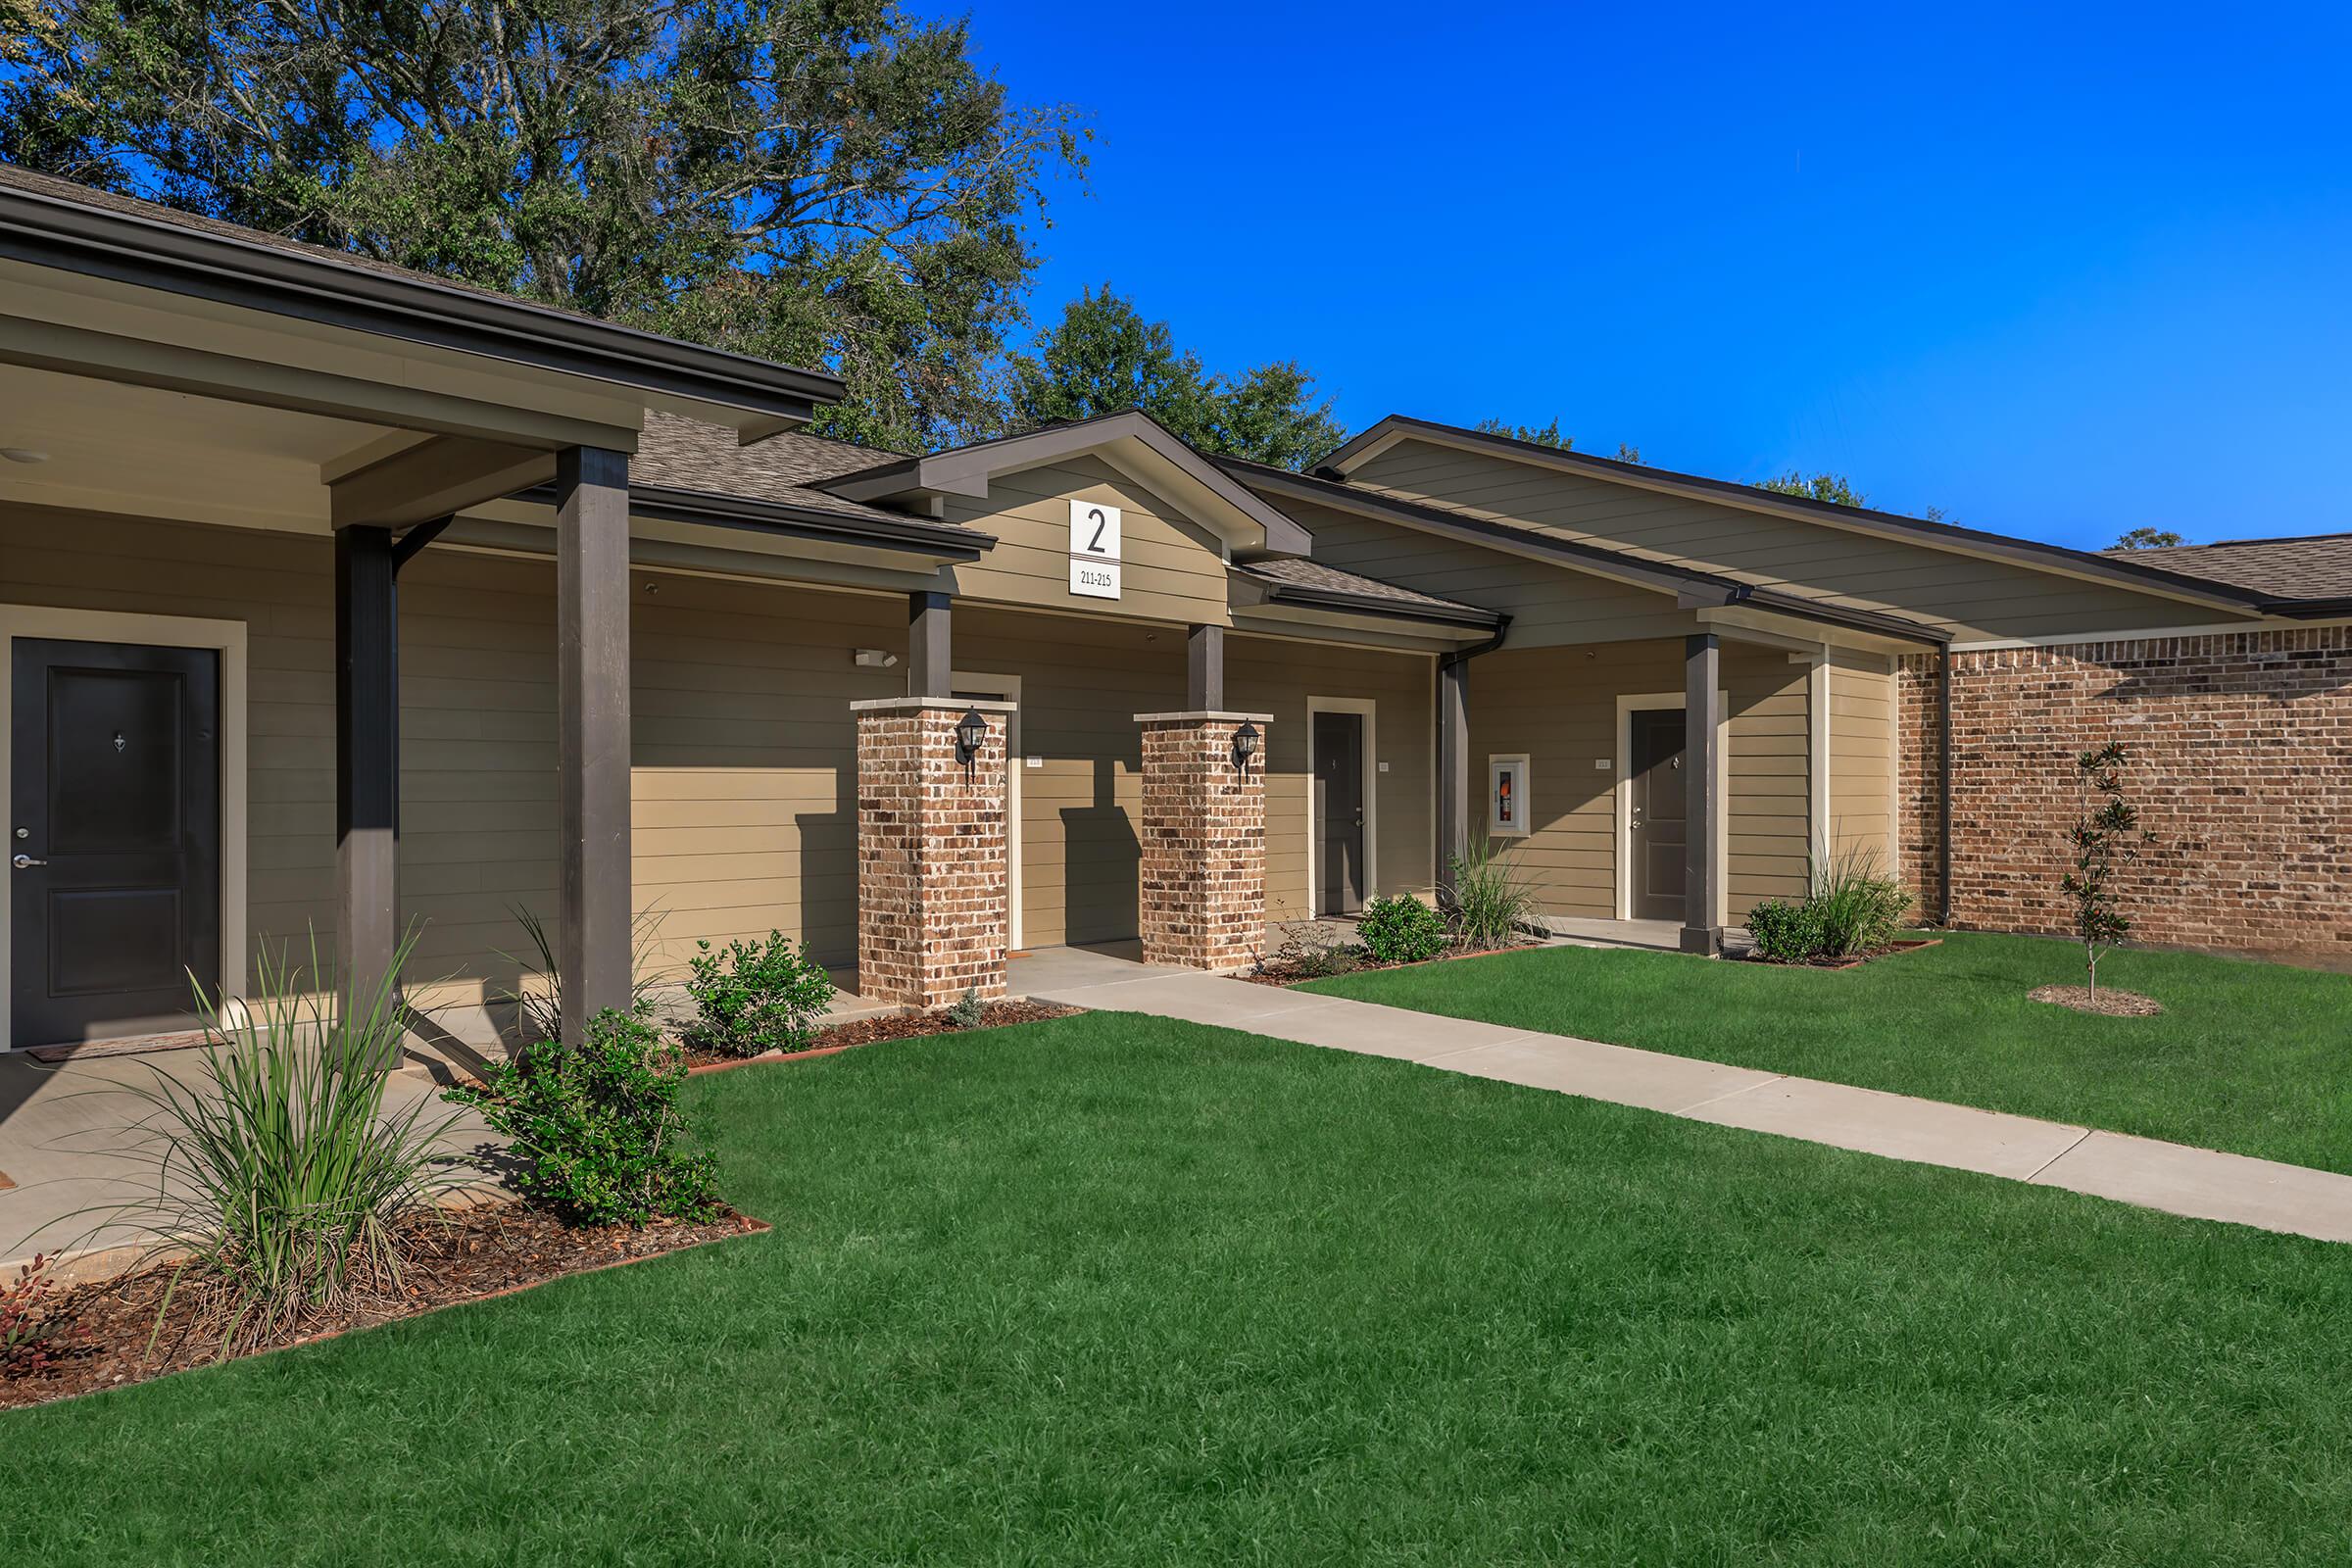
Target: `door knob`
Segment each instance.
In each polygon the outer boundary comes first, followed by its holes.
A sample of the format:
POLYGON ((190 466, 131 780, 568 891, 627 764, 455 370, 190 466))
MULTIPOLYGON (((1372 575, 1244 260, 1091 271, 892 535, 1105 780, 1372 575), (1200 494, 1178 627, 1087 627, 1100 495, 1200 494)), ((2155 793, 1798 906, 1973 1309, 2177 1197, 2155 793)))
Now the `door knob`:
POLYGON ((12 865, 19 870, 47 865, 48 860, 34 858, 23 853, 18 853, 12 857, 12 865))

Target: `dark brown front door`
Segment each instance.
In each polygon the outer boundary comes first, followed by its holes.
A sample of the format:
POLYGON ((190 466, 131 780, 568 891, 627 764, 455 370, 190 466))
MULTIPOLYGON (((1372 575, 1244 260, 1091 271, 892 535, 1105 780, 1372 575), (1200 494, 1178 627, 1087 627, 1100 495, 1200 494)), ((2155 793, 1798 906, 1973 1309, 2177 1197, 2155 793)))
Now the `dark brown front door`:
POLYGON ((1365 820, 1362 715, 1354 713, 1317 712, 1313 717, 1314 826, 1317 848, 1316 914, 1351 913, 1361 908, 1364 893, 1365 820))
POLYGON ((1683 920, 1687 834, 1686 792, 1683 765, 1687 735, 1683 710, 1636 710, 1631 713, 1630 805, 1630 913, 1635 919, 1683 920))
POLYGON ((25 1047, 183 1026, 191 1010, 191 981, 217 986, 220 947, 219 655, 205 650, 19 639, 12 652, 12 792, 10 824, 12 1045, 25 1047))

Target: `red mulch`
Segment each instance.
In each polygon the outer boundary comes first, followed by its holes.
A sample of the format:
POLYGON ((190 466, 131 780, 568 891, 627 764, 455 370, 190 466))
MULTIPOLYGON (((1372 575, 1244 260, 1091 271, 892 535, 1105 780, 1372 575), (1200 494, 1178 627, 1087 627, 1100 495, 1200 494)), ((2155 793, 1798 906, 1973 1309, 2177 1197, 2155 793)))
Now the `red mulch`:
POLYGON ((1346 974, 1410 967, 1480 957, 1543 945, 1531 940, 1506 948, 1444 953, 1430 959, 1405 961, 1379 961, 1357 955, 1344 967, 1313 975, 1300 973, 1296 966, 1276 961, 1260 969, 1242 971, 1233 977, 1251 983, 1279 988, 1287 988, 1307 980, 1346 974))
MULTIPOLYGON (((572 1227, 548 1214, 506 1201, 416 1222, 416 1249, 397 1294, 362 1301, 346 1312, 318 1319, 287 1344, 304 1344, 453 1305, 519 1291, 563 1276, 622 1264, 768 1229, 765 1223, 732 1211, 708 1224, 659 1221, 644 1227, 572 1227)), ((122 1278, 56 1291, 37 1309, 40 1322, 56 1326, 42 1345, 48 1365, 27 1369, 0 1356, 0 1408, 33 1404, 140 1382, 220 1359, 222 1331, 206 1291, 183 1277, 156 1334, 157 1310, 171 1283, 172 1267, 165 1264, 122 1278), (154 1358, 146 1357, 150 1336, 155 1338, 154 1358)), ((274 1345, 231 1353, 230 1358, 284 1348, 274 1345)))
MULTIPOLYGON (((865 1045, 962 1031, 942 1011, 905 1014, 878 1014, 834 1025, 819 1032, 810 1047, 795 1052, 769 1051, 746 1058, 723 1055, 686 1047, 686 1057, 695 1072, 722 1070, 755 1062, 786 1061, 828 1054, 865 1045)), ((1085 1009, 1058 1004, 1020 1001, 988 1003, 977 1028, 988 1029, 1073 1015, 1085 1009)))
POLYGON ((1742 960, 1786 967, 1811 967, 1835 970, 1852 969, 1869 961, 1941 944, 1941 938, 1925 939, 1902 939, 1852 956, 1838 958, 1819 958, 1803 960, 1784 960, 1765 957, 1752 951, 1741 956, 1742 960))

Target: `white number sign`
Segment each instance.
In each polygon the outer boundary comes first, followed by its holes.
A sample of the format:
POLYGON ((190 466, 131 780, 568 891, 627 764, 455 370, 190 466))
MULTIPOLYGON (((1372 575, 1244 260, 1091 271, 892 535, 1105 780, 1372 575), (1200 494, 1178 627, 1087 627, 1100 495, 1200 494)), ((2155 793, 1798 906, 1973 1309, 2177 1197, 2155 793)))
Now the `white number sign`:
POLYGON ((1121 510, 1117 507, 1073 500, 1070 504, 1070 590, 1073 594, 1116 600, 1120 597, 1121 510))

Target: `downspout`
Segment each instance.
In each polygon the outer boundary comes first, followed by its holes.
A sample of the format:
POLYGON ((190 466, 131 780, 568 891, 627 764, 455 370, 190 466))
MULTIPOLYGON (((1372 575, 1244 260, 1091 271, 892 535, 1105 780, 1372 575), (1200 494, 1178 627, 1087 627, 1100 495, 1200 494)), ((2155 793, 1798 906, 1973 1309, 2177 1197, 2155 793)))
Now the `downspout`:
POLYGON ((1953 821, 1954 800, 1953 777, 1953 651, 1948 643, 1941 649, 1938 665, 1939 731, 1938 771, 1940 841, 1939 846, 1939 925, 1947 930, 1951 926, 1953 909, 1953 821))

